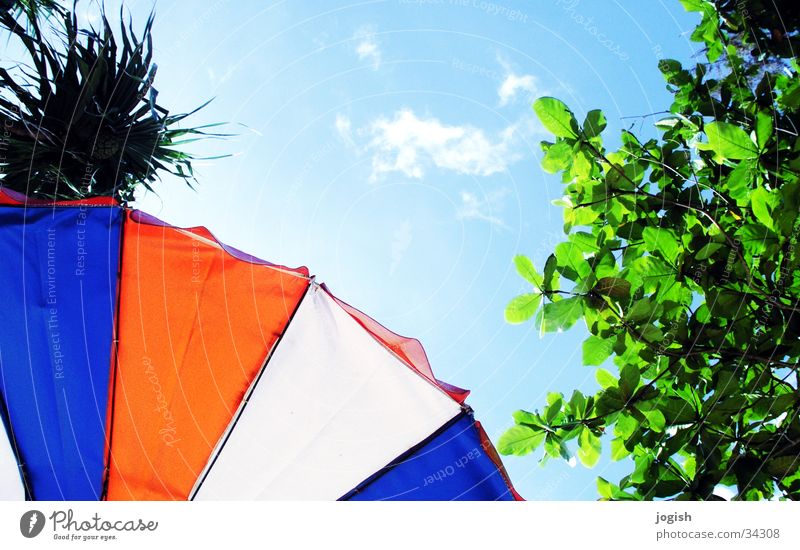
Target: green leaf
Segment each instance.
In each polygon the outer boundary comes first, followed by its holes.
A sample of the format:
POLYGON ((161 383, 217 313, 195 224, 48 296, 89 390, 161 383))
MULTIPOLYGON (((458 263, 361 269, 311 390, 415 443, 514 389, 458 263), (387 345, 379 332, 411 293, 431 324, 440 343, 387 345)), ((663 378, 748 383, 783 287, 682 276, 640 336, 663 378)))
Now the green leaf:
POLYGON ((768 228, 758 224, 746 224, 734 233, 740 240, 747 253, 751 255, 760 255, 766 250, 767 246, 778 243, 777 235, 768 228))
POLYGON ((498 450, 501 454, 522 456, 530 453, 534 451, 541 445, 545 438, 546 432, 542 430, 537 430, 527 426, 516 425, 508 429, 498 440, 498 450))
POLYGON ((707 2, 704 0, 680 0, 680 2, 686 11, 693 12, 701 12, 705 11, 707 2))
POLYGON ((555 255, 551 254, 546 261, 545 264, 543 276, 543 289, 548 292, 559 289, 559 278, 556 274, 557 262, 555 255))
POLYGON ((719 243, 710 242, 705 245, 699 250, 695 256, 696 260, 705 260, 712 256, 712 255, 723 246, 719 243))
POLYGON ((597 252, 599 248, 596 241, 596 237, 590 233, 584 232, 575 232, 570 234, 568 238, 571 243, 578 247, 581 253, 592 253, 597 252))
POLYGON ((617 299, 624 299, 630 297, 631 287, 631 283, 625 279, 614 277, 604 277, 599 279, 593 289, 593 292, 611 297, 617 299))
POLYGON ((568 298, 545 304, 542 309, 541 320, 541 327, 544 332, 552 332, 560 330, 565 330, 571 327, 582 315, 582 297, 578 296, 568 298))
POLYGON ((629 363, 623 367, 620 373, 619 387, 625 397, 630 398, 633 394, 638 386, 640 379, 640 372, 638 367, 629 363))
POLYGON ((583 128, 584 135, 589 138, 597 136, 606 128, 607 124, 606 118, 601 110, 597 109, 588 112, 584 121, 583 128))
POLYGON ((583 351, 583 364, 589 366, 598 366, 604 363, 612 353, 613 349, 613 340, 602 338, 591 334, 583 343, 582 349, 583 351))
POLYGON ((600 458, 601 452, 601 443, 599 438, 593 434, 590 429, 584 426, 581 431, 578 440, 579 446, 577 452, 577 456, 583 465, 589 468, 594 467, 600 458))
POLYGON ((568 143, 561 141, 550 146, 547 150, 541 162, 542 168, 549 173, 556 173, 568 168, 572 158, 572 148, 568 143))
POLYGON ((542 421, 537 414, 528 411, 522 410, 518 410, 511 414, 517 424, 532 424, 536 426, 542 426, 542 421))
POLYGON ((571 456, 570 455, 569 450, 564 442, 560 437, 553 433, 548 433, 548 434, 545 440, 545 451, 547 455, 553 458, 561 458, 565 460, 570 460, 571 456))
POLYGON ((651 466, 653 462, 653 456, 647 454, 635 457, 635 467, 634 471, 630 476, 630 480, 636 483, 643 483, 647 477, 651 466))
POLYGON ((618 380, 613 374, 605 369, 600 368, 596 370, 595 376, 597 381, 601 387, 601 388, 605 389, 613 387, 617 387, 618 380))
POLYGON ((756 172, 755 161, 741 161, 728 176, 726 183, 726 190, 729 196, 734 199, 739 206, 746 206, 749 202, 749 198, 750 192, 756 172))
POLYGON ((607 500, 612 500, 614 493, 614 489, 613 485, 602 477, 597 477, 597 485, 598 493, 602 499, 607 500))
POLYGON ((766 469, 769 474, 779 478, 786 477, 796 473, 800 467, 800 457, 796 456, 784 456, 771 459, 766 464, 766 469))
POLYGON ((682 70, 682 66, 680 62, 676 60, 672 59, 661 59, 658 63, 658 68, 665 76, 669 76, 679 72, 682 70))
POLYGON ((758 146, 762 151, 765 149, 768 142, 773 133, 774 127, 774 122, 772 113, 764 111, 759 111, 756 116, 756 133, 758 146))
POLYGON ((557 262, 557 266, 561 268, 562 274, 567 278, 574 281, 587 277, 591 272, 591 267, 584 257, 581 247, 572 242, 561 242, 555 248, 555 255, 557 262))
POLYGON ((667 261, 674 264, 681 252, 681 245, 673 230, 657 227, 647 226, 642 233, 647 250, 654 253, 657 252, 667 261))
POLYGON ((618 437, 611 440, 611 457, 613 461, 618 461, 628 456, 630 453, 625 446, 623 438, 618 437))
POLYGON ((589 151, 584 148, 580 148, 573 156, 573 166, 572 175, 582 180, 591 178, 593 163, 592 156, 589 151))
POLYGON ((696 460, 694 457, 690 457, 685 460, 683 465, 683 469, 689 479, 694 479, 696 474, 696 460))
POLYGON ((646 324, 641 330, 641 334, 643 339, 648 342, 652 343, 661 341, 663 338, 663 331, 659 328, 652 324, 646 324))
POLYGON ((642 287, 646 293, 651 293, 662 283, 670 279, 674 280, 675 273, 675 269, 667 264, 662 260, 654 256, 647 256, 636 259, 631 265, 627 279, 630 280, 634 288, 642 287))
POLYGON ((724 122, 715 121, 705 125, 705 132, 708 137, 708 148, 724 158, 729 159, 749 159, 758 157, 758 149, 756 145, 744 130, 737 126, 724 122))
POLYGON ((643 321, 651 321, 655 318, 660 307, 657 302, 655 302, 647 298, 643 298, 635 302, 626 314, 626 320, 636 322, 643 321))
POLYGON ((740 311, 745 309, 747 302, 746 298, 737 292, 732 290, 720 290, 716 288, 710 288, 705 290, 706 300, 706 304, 713 315, 724 318, 732 318, 738 316, 740 311))
POLYGON ((597 403, 597 409, 600 414, 605 414, 619 411, 624 405, 623 397, 618 388, 614 387, 609 387, 598 394, 597 403))
POLYGON ((626 413, 623 413, 618 416, 615 424, 614 433, 620 437, 627 440, 639 428, 640 424, 638 420, 632 416, 626 413))
POLYGON ((664 416, 662 412, 658 409, 649 410, 641 411, 647 419, 650 429, 654 431, 659 433, 663 432, 665 427, 666 421, 664 416))
POLYGON ((542 284, 543 278, 536 270, 532 261, 527 257, 523 255, 518 255, 514 257, 514 263, 519 274, 526 280, 535 286, 537 289, 542 290, 543 286, 542 284))
POLYGON ((574 390, 569 402, 569 406, 572 413, 577 419, 581 419, 585 417, 587 402, 585 397, 579 390, 574 390))
POLYGON ((528 293, 516 297, 511 300, 506 307, 505 312, 505 319, 508 323, 515 324, 523 323, 531 318, 539 308, 542 297, 542 293, 528 293))
POLYGON ((533 105, 533 109, 544 126, 557 137, 570 138, 577 138, 577 122, 572 113, 562 101, 551 97, 544 97, 536 100, 533 105))
POLYGON ((754 215, 759 222, 770 229, 775 230, 775 225, 773 214, 773 210, 778 204, 779 198, 777 194, 772 193, 763 187, 758 187, 751 195, 751 208, 754 215))
POLYGON ((651 466, 653 465, 653 457, 648 454, 636 457, 636 465, 630 478, 635 483, 643 483, 647 476, 651 466))
POLYGON ((548 406, 544 409, 544 420, 551 425, 561 412, 563 405, 563 396, 556 392, 550 392, 547 397, 548 406))

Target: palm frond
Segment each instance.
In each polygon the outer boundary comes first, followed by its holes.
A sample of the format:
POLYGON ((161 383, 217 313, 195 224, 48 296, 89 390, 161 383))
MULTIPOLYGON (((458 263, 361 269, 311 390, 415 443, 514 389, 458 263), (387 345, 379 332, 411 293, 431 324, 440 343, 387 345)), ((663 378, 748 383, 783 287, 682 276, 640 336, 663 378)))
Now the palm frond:
POLYGON ((131 201, 138 186, 151 190, 162 171, 181 177, 191 187, 194 179, 191 163, 195 156, 175 148, 199 139, 222 138, 227 135, 205 132, 216 124, 184 128, 179 125, 188 117, 204 107, 208 102, 187 113, 173 114, 157 102, 157 92, 153 87, 157 66, 152 61, 152 27, 155 13, 150 14, 139 37, 135 32, 132 23, 120 14, 120 28, 116 37, 104 12, 97 28, 80 28, 75 11, 67 12, 57 2, 39 1, 15 2, 16 8, 2 9, 8 2, 0 4, 0 28, 22 44, 28 57, 14 68, 0 68, 0 121, 8 131, 3 139, 4 158, 0 164, 0 185, 35 197, 61 200, 111 195, 124 203, 131 201), (43 31, 40 18, 45 12, 58 23, 50 33, 43 31))

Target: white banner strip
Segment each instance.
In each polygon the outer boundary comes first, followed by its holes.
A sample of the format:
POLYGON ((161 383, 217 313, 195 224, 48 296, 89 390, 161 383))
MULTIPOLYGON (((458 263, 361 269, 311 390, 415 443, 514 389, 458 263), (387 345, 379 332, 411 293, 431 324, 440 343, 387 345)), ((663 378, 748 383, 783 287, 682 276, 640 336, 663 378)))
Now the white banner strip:
POLYGON ((241 502, 142 503, 120 502, 90 503, 21 502, 0 504, 0 548, 76 548, 88 546, 113 549, 170 548, 207 548, 224 542, 226 549, 249 548, 346 548, 350 549, 459 547, 472 548, 543 548, 549 541, 564 548, 596 547, 622 549, 679 548, 749 548, 768 549, 797 548, 800 543, 800 504, 787 502, 751 503, 620 503, 580 502, 469 503, 241 502))

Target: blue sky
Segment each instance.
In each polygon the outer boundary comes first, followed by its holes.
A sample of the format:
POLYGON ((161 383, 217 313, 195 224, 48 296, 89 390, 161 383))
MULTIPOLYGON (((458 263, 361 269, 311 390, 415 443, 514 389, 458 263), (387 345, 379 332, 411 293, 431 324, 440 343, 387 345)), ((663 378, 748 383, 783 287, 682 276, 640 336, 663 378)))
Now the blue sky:
MULTIPOLYGON (((472 390, 470 403, 494 440, 511 424, 512 410, 541 407, 548 391, 595 390, 593 370, 581 366, 580 343, 586 334, 584 326, 540 338, 531 325, 505 325, 502 312, 509 299, 527 288, 511 266, 514 254, 528 254, 540 267, 561 236, 561 211, 549 202, 561 196, 561 183, 539 169, 541 130, 530 107, 534 98, 549 94, 565 100, 581 119, 587 109, 602 108, 608 116, 610 141, 624 126, 652 134, 651 119, 629 118, 666 109, 670 99, 655 63, 663 56, 689 61, 699 48, 687 38, 696 21, 674 0, 639 2, 572 0, 521 1, 437 0, 307 1, 158 1, 154 37, 159 100, 175 112, 187 111, 214 96, 215 100, 193 118, 195 123, 228 122, 236 138, 199 144, 193 151, 206 155, 233 154, 230 158, 197 163, 199 187, 195 193, 166 177, 158 195, 142 196, 137 206, 175 225, 206 225, 220 240, 273 262, 307 266, 339 296, 396 331, 422 340, 438 378, 472 390)), ((602 462, 592 470, 559 462, 538 466, 538 455, 504 460, 519 492, 528 499, 583 500, 596 498, 595 477, 600 474, 616 482, 624 469, 608 460, 606 447, 602 462)), ((153 2, 129 0, 126 5, 140 29, 153 2)), ((83 3, 84 21, 96 16, 97 4, 83 3)), ((109 13, 116 13, 115 2, 107 2, 109 13)))

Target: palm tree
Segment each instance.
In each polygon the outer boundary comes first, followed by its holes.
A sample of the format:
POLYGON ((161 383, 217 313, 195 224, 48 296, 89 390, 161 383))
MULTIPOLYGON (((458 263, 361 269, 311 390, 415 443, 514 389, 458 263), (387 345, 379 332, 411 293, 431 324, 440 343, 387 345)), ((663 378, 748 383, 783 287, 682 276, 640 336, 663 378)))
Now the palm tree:
POLYGON ((202 137, 223 135, 207 133, 203 130, 215 125, 180 128, 179 123, 206 104, 188 113, 173 115, 156 102, 157 91, 152 86, 157 69, 152 59, 152 12, 140 37, 135 36, 130 20, 127 27, 122 14, 118 42, 104 13, 98 28, 80 29, 76 16, 52 0, 0 0, 0 28, 23 47, 27 60, 10 66, 0 66, 0 186, 34 197, 59 200, 111 195, 123 204, 133 201, 135 188, 142 186, 150 190, 162 170, 178 176, 191 186, 194 179, 191 161, 196 158, 179 147, 202 137))

